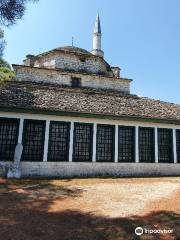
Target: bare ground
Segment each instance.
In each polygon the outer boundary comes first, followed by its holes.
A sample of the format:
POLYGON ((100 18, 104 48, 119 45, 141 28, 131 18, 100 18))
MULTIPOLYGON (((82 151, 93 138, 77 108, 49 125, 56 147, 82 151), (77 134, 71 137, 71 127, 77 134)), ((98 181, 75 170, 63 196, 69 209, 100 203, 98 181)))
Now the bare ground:
POLYGON ((180 177, 172 178, 136 178, 114 179, 75 179, 53 180, 12 180, 0 179, 0 240, 74 240, 117 240, 140 239, 155 239, 180 240, 180 177), (169 234, 144 234, 140 236, 135 235, 134 231, 137 226, 149 229, 173 229, 173 233, 169 234))

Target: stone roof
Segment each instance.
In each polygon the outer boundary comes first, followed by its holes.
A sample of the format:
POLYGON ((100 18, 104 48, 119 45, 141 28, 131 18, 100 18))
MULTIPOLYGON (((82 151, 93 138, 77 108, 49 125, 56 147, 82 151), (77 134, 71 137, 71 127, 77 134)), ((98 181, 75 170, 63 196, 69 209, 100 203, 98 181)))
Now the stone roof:
POLYGON ((62 47, 58 47, 53 49, 46 52, 41 53, 35 56, 37 58, 46 56, 51 53, 56 52, 62 52, 71 54, 82 55, 93 57, 96 57, 93 54, 86 50, 85 49, 73 46, 64 46, 62 47))
POLYGON ((92 55, 90 52, 84 49, 78 47, 72 46, 65 46, 63 47, 56 48, 53 50, 61 50, 67 52, 77 53, 82 54, 87 54, 92 55))
POLYGON ((155 119, 159 121, 168 120, 168 122, 172 121, 180 124, 180 105, 160 101, 135 95, 103 90, 97 90, 81 88, 77 89, 69 87, 61 86, 47 85, 35 83, 19 82, 12 81, 0 86, 0 109, 9 109, 14 112, 17 109, 38 111, 44 111, 60 113, 63 112, 80 114, 92 114, 101 117, 125 117, 135 119, 155 119))

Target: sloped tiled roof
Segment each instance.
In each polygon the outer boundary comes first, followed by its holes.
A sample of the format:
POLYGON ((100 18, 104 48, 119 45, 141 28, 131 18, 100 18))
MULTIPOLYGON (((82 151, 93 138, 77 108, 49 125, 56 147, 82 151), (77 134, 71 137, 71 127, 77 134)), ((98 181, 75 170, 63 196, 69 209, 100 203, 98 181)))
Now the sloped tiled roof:
POLYGON ((12 81, 5 84, 0 85, 0 109, 9 109, 13 110, 20 109, 24 110, 43 111, 58 112, 91 114, 98 115, 99 117, 103 116, 139 118, 144 119, 170 120, 175 121, 180 123, 180 105, 160 101, 135 95, 122 93, 103 90, 83 89, 85 88, 75 89, 68 87, 62 86, 44 85, 35 83, 19 82, 12 81))

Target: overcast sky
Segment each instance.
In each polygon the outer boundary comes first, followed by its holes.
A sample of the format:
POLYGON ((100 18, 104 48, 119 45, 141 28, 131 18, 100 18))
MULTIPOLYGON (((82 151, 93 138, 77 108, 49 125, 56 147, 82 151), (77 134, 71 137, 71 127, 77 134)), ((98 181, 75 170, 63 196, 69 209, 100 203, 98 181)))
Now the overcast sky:
POLYGON ((177 103, 180 103, 180 0, 39 0, 38 4, 28 4, 24 19, 19 21, 9 29, 5 28, 5 36, 7 43, 5 53, 5 57, 11 64, 16 63, 20 64, 27 54, 37 54, 58 47, 71 44, 72 35, 74 38, 74 45, 88 50, 92 50, 92 34, 97 10, 100 14, 102 33, 103 34, 102 47, 105 54, 105 58, 110 65, 118 66, 122 69, 121 74, 123 77, 132 78, 133 82, 131 88, 132 93, 140 95, 177 103))

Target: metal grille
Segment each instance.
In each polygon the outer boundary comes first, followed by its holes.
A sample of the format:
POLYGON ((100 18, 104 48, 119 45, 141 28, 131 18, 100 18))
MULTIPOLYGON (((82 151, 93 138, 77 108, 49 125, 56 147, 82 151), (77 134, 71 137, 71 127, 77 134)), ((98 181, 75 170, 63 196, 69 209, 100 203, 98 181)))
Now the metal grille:
POLYGON ((114 134, 115 130, 114 126, 108 125, 102 125, 98 124, 97 127, 97 137, 96 154, 96 160, 100 162, 113 162, 114 160, 114 134))
POLYGON ((133 127, 123 126, 119 126, 118 143, 118 161, 121 162, 134 162, 135 160, 135 128, 133 127))
POLYGON ((44 144, 45 128, 45 121, 35 120, 26 120, 24 121, 23 138, 23 149, 22 160, 25 161, 42 161, 43 159, 44 144))
POLYGON ((142 162, 155 162, 155 139, 154 128, 139 127, 139 161, 142 162))
POLYGON ((92 124, 76 123, 75 122, 74 129, 74 138, 73 157, 73 161, 92 161, 92 156, 93 138, 93 126, 92 124))
POLYGON ((51 123, 50 121, 49 140, 48 157, 48 161, 68 161, 69 149, 69 141, 70 127, 70 123, 66 122, 56 122, 52 121, 51 123))
POLYGON ((14 157, 15 148, 17 144, 18 140, 19 124, 19 120, 17 119, 10 119, 0 118, 0 160, 3 161, 12 161, 14 157))
POLYGON ((176 130, 176 146, 177 158, 177 162, 180 163, 180 130, 176 130))
POLYGON ((171 129, 167 129, 159 128, 158 131, 158 150, 159 162, 173 162, 173 142, 172 131, 171 129))

